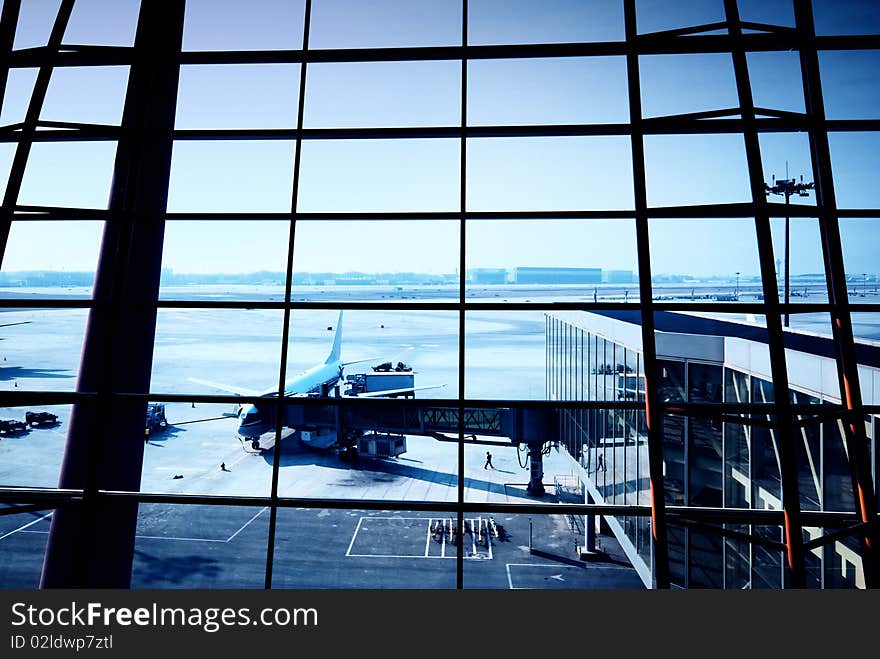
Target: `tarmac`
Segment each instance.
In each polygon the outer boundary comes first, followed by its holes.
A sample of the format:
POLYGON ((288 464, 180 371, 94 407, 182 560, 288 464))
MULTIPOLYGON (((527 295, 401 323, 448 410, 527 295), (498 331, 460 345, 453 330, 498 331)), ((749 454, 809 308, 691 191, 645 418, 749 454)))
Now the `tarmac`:
MULTIPOLYGON (((433 515, 421 512, 323 509, 319 507, 278 509, 272 586, 284 588, 455 588, 457 537, 448 534, 452 512, 433 515), (442 519, 446 534, 436 532, 442 519)), ((263 588, 270 512, 264 507, 141 504, 132 577, 133 588, 263 588)), ((564 515, 495 515, 491 531, 487 517, 469 513, 461 547, 465 588, 565 588, 588 589, 644 587, 612 536, 600 533, 600 559, 587 562, 579 560, 575 548, 583 543, 582 525, 564 515)), ((154 393, 223 393, 193 378, 263 390, 277 384, 282 314, 266 310, 160 309, 151 386, 154 393)), ((270 496, 272 476, 272 442, 262 442, 268 450, 254 451, 238 438, 232 404, 175 403, 165 406, 169 427, 145 441, 141 491, 209 495, 270 496)), ((336 453, 304 447, 288 429, 283 435, 278 484, 279 497, 455 503, 458 496, 457 443, 407 435, 406 452, 396 458, 359 458, 357 465, 342 461, 336 453)), ((458 395, 458 349, 456 312, 390 311, 348 311, 344 318, 343 359, 404 360, 416 369, 416 384, 445 384, 442 389, 424 392, 423 398, 453 398, 458 395)), ((487 312, 468 316, 465 392, 471 398, 544 399, 544 314, 537 312, 487 312)), ((3 312, 3 323, 27 320, 30 324, 2 328, 0 390, 73 391, 87 312, 77 309, 26 309, 3 312)), ((0 437, 0 486, 57 487, 71 406, 39 407, 59 416, 55 425, 0 437)), ((526 492, 528 473, 515 446, 465 445, 464 503, 532 503, 539 500, 526 492), (495 469, 483 469, 487 447, 492 452, 495 469)), ((37 588, 51 511, 0 516, 0 588, 37 588)), ((329 348, 336 312, 295 312, 289 375, 322 359, 329 348)), ((555 501, 554 478, 570 476, 567 458, 552 451, 545 462, 546 503, 555 501)), ((1 419, 24 419, 24 408, 0 408, 1 419)))

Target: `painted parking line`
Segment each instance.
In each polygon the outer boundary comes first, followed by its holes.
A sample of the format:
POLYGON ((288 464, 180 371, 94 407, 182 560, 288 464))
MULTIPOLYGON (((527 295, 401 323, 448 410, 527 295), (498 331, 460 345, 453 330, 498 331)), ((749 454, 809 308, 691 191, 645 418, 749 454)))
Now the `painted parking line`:
POLYGON ((20 532, 44 520, 52 515, 54 511, 52 511, 13 530, 1 536, 0 537, 0 541, 12 535, 20 532))
MULTIPOLYGON (((268 509, 268 507, 264 507, 254 515, 226 539, 190 537, 150 535, 136 534, 135 539, 167 540, 197 542, 218 543, 225 544, 230 542, 234 539, 246 528, 268 509)), ((30 526, 35 524, 52 515, 51 512, 46 515, 6 534, 0 537, 1 540, 15 533, 21 532, 35 534, 48 534, 48 531, 25 530, 30 526)))
POLYGON ((268 509, 268 507, 264 507, 254 515, 246 522, 234 533, 226 540, 227 543, 232 540, 248 526, 268 509))
POLYGON ((351 551, 355 542, 362 523, 364 518, 365 517, 361 516, 358 521, 350 543, 347 551, 345 555, 348 556, 352 556, 351 551))
MULTIPOLYGON (((439 556, 431 555, 431 542, 432 538, 431 525, 434 520, 422 517, 378 516, 371 516, 367 517, 361 516, 358 521, 345 555, 346 557, 361 558, 424 558, 433 559, 444 558, 453 559, 457 558, 456 552, 452 552, 448 557, 446 553, 447 541, 447 534, 445 530, 441 535, 439 556), (425 550, 423 554, 402 554, 352 553, 359 534, 362 530, 362 524, 365 519, 369 521, 379 520, 408 521, 427 521, 425 550)), ((462 557, 466 560, 489 560, 493 559, 492 543, 487 523, 487 539, 488 549, 487 554, 481 554, 476 543, 476 533, 472 533, 472 539, 471 554, 462 557)), ((475 518, 469 519, 473 529, 479 521, 475 518)))

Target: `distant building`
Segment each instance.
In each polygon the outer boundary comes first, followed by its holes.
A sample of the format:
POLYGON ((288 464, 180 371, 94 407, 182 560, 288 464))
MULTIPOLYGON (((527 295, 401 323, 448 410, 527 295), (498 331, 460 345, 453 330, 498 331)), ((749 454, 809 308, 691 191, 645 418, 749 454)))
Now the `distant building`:
POLYGON ((508 280, 508 270, 501 268, 476 268, 467 270, 467 282, 475 284, 505 284, 508 280))
POLYGON ((630 270, 608 270, 604 272, 604 282, 611 284, 633 284, 635 281, 634 273, 630 270))
POLYGON ((602 283, 602 272, 600 268, 575 268, 553 267, 516 267, 514 271, 514 283, 519 284, 597 284, 602 283))

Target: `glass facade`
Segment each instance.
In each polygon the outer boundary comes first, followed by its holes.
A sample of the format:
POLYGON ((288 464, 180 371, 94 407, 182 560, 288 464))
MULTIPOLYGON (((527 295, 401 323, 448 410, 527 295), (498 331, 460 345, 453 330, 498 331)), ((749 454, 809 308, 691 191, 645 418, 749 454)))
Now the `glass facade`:
POLYGON ((862 525, 877 513, 880 275, 876 268, 880 203, 876 198, 880 29, 872 16, 825 0, 782 2, 779 14, 742 0, 719 3, 588 0, 573 2, 274 0, 217 3, 206 0, 0 0, 0 587, 107 587, 546 588, 667 587, 700 588, 870 587, 880 550, 862 525), (597 527, 603 558, 632 565, 618 574, 587 569, 592 517, 605 508, 597 527), (576 562, 561 583, 540 573, 547 555, 576 562), (830 336, 815 355, 800 343, 813 333, 830 336), (718 324, 693 340, 694 323, 711 316, 718 324), (529 514, 510 513, 508 504, 528 504, 529 514), (748 333, 721 323, 735 316, 748 333))
MULTIPOLYGON (((681 413, 662 416, 663 474, 667 505, 693 508, 783 510, 780 447, 773 414, 738 414, 743 421, 697 417, 681 413)), ((551 400, 578 400, 621 401, 644 396, 644 375, 637 370, 642 356, 638 345, 623 346, 600 313, 572 313, 547 315, 548 395, 551 400), (610 376, 611 386, 597 386, 599 398, 573 397, 581 392, 564 386, 572 375, 586 372, 603 381, 610 376), (583 352, 578 347, 583 344, 597 346, 597 350, 583 352), (633 376, 631 390, 623 385, 631 371, 633 376), (603 325, 603 335, 589 331, 603 325)), ((736 534, 726 537, 717 531, 681 526, 668 534, 673 585, 685 588, 781 588, 787 585, 782 526, 723 524, 723 528, 736 534)), ((618 409, 564 411, 560 443, 581 468, 578 472, 600 503, 649 503, 649 476, 646 457, 640 448, 645 436, 642 411, 618 409)), ((852 512, 855 502, 845 431, 841 421, 821 423, 809 409, 798 415, 795 442, 801 511, 852 512)), ((666 355, 658 363, 658 391, 663 404, 773 404, 773 383, 733 362, 708 363, 690 358, 685 349, 678 360, 666 355)), ((807 588, 864 588, 864 571, 859 540, 849 537, 807 552, 806 566, 807 588)), ((651 552, 648 518, 629 518, 622 525, 622 531, 649 568, 651 552)), ((834 395, 815 396, 792 387, 789 398, 798 406, 840 405, 834 395)), ((877 416, 866 415, 864 422, 873 460, 877 416)), ((804 542, 823 536, 822 527, 803 525, 804 542)), ((819 356, 814 355, 816 377, 811 382, 791 383, 806 388, 818 386, 819 356)), ((618 321, 617 335, 626 335, 630 328, 618 321)))

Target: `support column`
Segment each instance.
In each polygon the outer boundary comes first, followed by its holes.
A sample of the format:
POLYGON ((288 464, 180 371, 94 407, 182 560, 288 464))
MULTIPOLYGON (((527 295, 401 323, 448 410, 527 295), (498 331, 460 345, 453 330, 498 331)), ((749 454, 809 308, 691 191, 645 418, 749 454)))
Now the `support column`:
MULTIPOLYGON (((579 557, 583 560, 594 558, 597 553, 596 548, 596 516, 593 514, 588 514, 584 516, 584 545, 578 548, 579 557)), ((584 497, 584 503, 589 504, 594 502, 588 491, 585 488, 584 497)))
POLYGON ((530 479, 527 488, 527 492, 534 496, 542 496, 546 493, 543 484, 543 454, 542 456, 543 443, 531 442, 527 444, 529 453, 530 467, 530 479))
POLYGON ((146 399, 120 398, 116 393, 147 394, 149 389, 170 170, 184 12, 184 1, 144 2, 141 6, 109 204, 110 219, 105 227, 76 391, 95 394, 94 398, 76 404, 72 412, 58 487, 84 490, 82 505, 58 509, 52 519, 41 581, 42 588, 129 588, 138 509, 137 503, 99 498, 98 490, 139 490, 143 460, 146 399))

